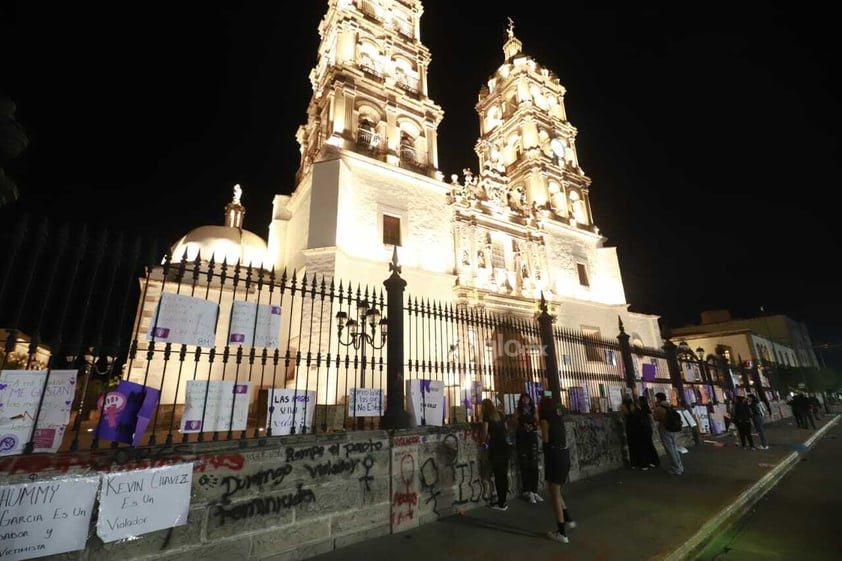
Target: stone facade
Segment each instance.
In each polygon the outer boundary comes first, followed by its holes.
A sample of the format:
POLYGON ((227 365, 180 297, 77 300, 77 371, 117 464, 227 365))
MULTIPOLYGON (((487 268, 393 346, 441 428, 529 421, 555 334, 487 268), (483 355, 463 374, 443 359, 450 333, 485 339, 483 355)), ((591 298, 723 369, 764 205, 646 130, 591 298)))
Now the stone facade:
MULTIPOLYGON (((103 543, 92 526, 85 550, 50 557, 70 561, 106 561, 184 560, 227 561, 233 558, 276 561, 299 560, 377 536, 401 532, 438 519, 488 505, 495 494, 492 474, 477 442, 478 426, 467 424, 425 428, 394 432, 376 431, 289 436, 266 439, 200 443, 72 454, 9 457, 0 461, 0 472, 9 484, 146 468, 189 462, 194 462, 189 518, 184 525, 145 534, 131 540, 103 543)), ((624 466, 624 441, 622 420, 616 415, 569 415, 567 425, 572 461, 571 482, 624 466)), ((519 477, 513 463, 510 473, 512 493, 519 493, 519 477)), ((693 438, 683 433, 681 442, 690 447, 693 438)))

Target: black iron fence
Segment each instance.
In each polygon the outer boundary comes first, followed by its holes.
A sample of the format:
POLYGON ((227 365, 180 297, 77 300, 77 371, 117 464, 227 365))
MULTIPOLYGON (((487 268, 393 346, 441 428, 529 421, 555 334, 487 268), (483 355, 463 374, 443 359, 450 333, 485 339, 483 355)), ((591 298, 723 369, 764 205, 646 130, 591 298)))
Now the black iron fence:
POLYGON ((616 339, 593 337, 555 325, 544 301, 535 302, 534 315, 500 314, 453 302, 441 303, 404 293, 406 286, 395 255, 382 287, 361 286, 314 274, 276 271, 194 255, 173 256, 140 240, 130 243, 104 232, 93 239, 85 230, 51 232, 45 223, 32 229, 24 220, 3 239, 6 257, 0 272, 0 325, 5 338, 0 365, 0 455, 113 447, 256 438, 298 433, 447 424, 476 420, 479 402, 490 397, 510 412, 522 391, 537 397, 547 392, 575 413, 604 413, 618 410, 622 393, 632 386, 669 393, 685 405, 722 403, 735 391, 777 392, 765 371, 727 364, 721 357, 700 357, 667 341, 663 349, 632 347, 620 321, 616 339))

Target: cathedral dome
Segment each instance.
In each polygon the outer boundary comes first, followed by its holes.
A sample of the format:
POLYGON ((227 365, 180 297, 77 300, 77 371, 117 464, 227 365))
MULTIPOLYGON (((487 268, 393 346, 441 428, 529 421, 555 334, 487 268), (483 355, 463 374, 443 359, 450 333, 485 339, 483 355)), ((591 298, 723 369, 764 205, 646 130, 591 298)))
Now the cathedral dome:
POLYGON ((238 184, 234 189, 234 199, 225 207, 225 225, 207 225, 195 228, 178 240, 171 248, 171 262, 178 262, 184 259, 189 262, 200 256, 202 261, 208 262, 211 258, 218 264, 224 262, 231 266, 237 263, 243 266, 264 267, 268 250, 267 242, 256 234, 242 228, 242 220, 246 209, 240 204, 241 189, 238 184))

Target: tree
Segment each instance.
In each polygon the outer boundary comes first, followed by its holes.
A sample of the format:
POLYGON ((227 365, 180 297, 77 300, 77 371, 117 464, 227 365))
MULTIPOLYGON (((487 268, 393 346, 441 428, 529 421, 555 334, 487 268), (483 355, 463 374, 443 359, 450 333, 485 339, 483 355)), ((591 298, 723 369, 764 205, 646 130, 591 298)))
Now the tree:
POLYGON ((0 96, 0 207, 18 199, 19 195, 18 187, 12 178, 8 176, 5 170, 6 165, 21 154, 27 147, 29 143, 29 138, 21 125, 15 120, 16 104, 6 96, 0 96))

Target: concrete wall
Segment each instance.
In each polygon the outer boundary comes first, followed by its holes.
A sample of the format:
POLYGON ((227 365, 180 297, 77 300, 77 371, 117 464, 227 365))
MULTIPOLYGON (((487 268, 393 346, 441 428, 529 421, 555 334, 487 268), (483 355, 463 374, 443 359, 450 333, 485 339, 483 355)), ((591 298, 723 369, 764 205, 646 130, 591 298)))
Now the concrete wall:
MULTIPOLYGON (((195 443, 135 449, 127 448, 96 452, 6 457, 0 460, 0 476, 5 484, 37 481, 121 470, 133 470, 194 461, 190 511, 187 524, 145 534, 131 541, 104 543, 97 537, 93 520, 85 550, 49 557, 65 561, 148 560, 165 561, 300 560, 373 537, 404 531, 449 515, 488 505, 495 494, 492 475, 476 441, 477 427, 467 424, 444 427, 425 427, 390 434, 382 431, 287 436, 257 440, 195 443)), ((567 420, 568 441, 571 446, 571 482, 624 466, 623 423, 616 414, 604 415, 571 415, 567 420)), ((519 475, 513 465, 511 493, 520 495, 519 475)), ((693 446, 690 433, 680 435, 685 446, 693 446)))

